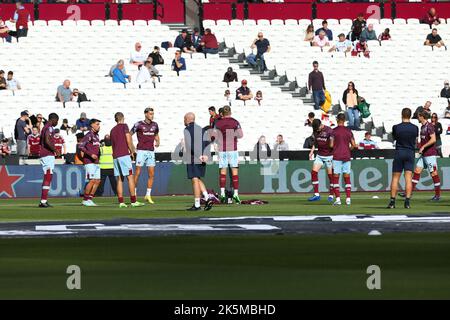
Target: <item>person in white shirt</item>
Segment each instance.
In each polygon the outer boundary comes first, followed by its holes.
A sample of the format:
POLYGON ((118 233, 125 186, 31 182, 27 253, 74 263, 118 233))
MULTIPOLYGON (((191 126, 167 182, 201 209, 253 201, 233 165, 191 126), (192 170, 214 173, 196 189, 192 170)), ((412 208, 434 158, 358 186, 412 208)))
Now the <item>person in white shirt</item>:
POLYGON ((137 42, 135 45, 135 49, 132 53, 131 51, 130 60, 130 64, 132 64, 139 67, 143 65, 146 60, 147 57, 146 56, 142 50, 141 51, 142 47, 141 43, 137 42))
POLYGON ((277 137, 276 141, 273 147, 274 150, 277 151, 287 151, 289 150, 289 146, 288 145, 284 140, 282 135, 280 133, 277 137))
POLYGON ((151 62, 149 61, 145 61, 144 65, 139 71, 136 79, 137 83, 142 84, 142 83, 151 82, 153 81, 154 82, 150 73, 151 62))
POLYGON ((350 52, 352 49, 352 45, 351 41, 346 39, 344 34, 342 33, 338 35, 339 40, 337 40, 332 48, 330 48, 329 52, 335 52, 333 51, 340 52, 350 52))
POLYGON ((17 80, 13 78, 13 72, 11 71, 9 71, 7 75, 6 84, 7 82, 7 89, 15 91, 17 90, 21 90, 21 88, 20 84, 17 80))

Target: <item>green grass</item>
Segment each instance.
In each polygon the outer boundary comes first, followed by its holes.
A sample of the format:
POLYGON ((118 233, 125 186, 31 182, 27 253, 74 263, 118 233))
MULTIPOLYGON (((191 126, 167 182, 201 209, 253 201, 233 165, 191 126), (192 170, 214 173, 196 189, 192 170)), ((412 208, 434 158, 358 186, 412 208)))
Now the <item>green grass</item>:
POLYGON ((228 205, 216 206, 209 212, 189 213, 184 210, 192 204, 192 197, 183 196, 163 197, 154 197, 156 205, 147 205, 142 208, 119 209, 115 198, 99 198, 95 200, 99 206, 95 208, 82 207, 80 199, 70 198, 50 199, 55 208, 43 209, 37 207, 38 199, 22 199, 0 200, 0 222, 62 220, 82 220, 128 218, 149 218, 207 216, 215 217, 226 216, 238 216, 247 215, 251 216, 268 215, 311 215, 334 214, 384 214, 388 213, 403 214, 407 213, 450 212, 449 208, 450 202, 445 197, 438 203, 431 203, 427 201, 432 197, 432 193, 416 193, 412 202, 412 210, 404 210, 402 199, 398 199, 398 209, 389 211, 385 210, 389 197, 388 193, 356 193, 352 195, 352 206, 333 207, 326 201, 326 197, 319 202, 310 203, 306 199, 311 195, 243 195, 241 199, 251 199, 255 198, 269 201, 268 205, 259 206, 241 205, 228 205), (375 194, 380 199, 371 199, 375 194))
POLYGON ((318 236, 184 236, 137 238, 78 238, 46 239, 0 239, 0 299, 11 298, 38 299, 110 299, 298 299, 321 298, 333 299, 342 298, 372 299, 391 298, 450 298, 450 237, 446 233, 422 234, 389 234, 378 237, 354 234, 318 236), (70 265, 78 265, 81 269, 81 290, 70 291, 66 287, 66 268, 70 265), (366 270, 369 265, 378 265, 381 269, 381 290, 368 290, 366 286, 367 275, 366 270))

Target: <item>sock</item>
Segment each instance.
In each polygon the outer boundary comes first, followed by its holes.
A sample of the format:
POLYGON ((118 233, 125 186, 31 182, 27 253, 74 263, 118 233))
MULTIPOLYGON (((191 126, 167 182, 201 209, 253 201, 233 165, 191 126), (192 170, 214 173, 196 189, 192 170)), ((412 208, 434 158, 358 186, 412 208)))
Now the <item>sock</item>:
POLYGON ((137 188, 135 188, 135 195, 137 195, 137 188))
MULTIPOLYGON (((226 182, 226 175, 224 174, 220 174, 219 177, 219 185, 221 189, 225 190, 226 182)), ((221 193, 224 194, 224 193, 225 192, 221 193)))
POLYGON ((52 175, 50 172, 50 170, 46 170, 48 171, 44 174, 44 177, 42 185, 41 202, 46 203, 48 198, 48 194, 50 189, 52 179, 52 175))
POLYGON ((334 183, 334 191, 336 198, 336 200, 340 199, 340 189, 339 180, 339 176, 335 176, 333 177, 334 183))
POLYGON ((311 178, 314 191, 315 195, 318 196, 319 194, 319 185, 318 176, 318 172, 314 171, 312 171, 311 174, 311 178))
POLYGON ((89 200, 93 200, 93 199, 95 195, 94 194, 90 194, 89 196, 89 200))
POLYGON ((204 200, 208 200, 209 199, 209 195, 207 191, 205 191, 201 194, 203 194, 204 200))
POLYGON ((85 193, 83 197, 83 201, 88 201, 89 199, 89 195, 85 193))
POLYGON ((130 199, 131 203, 135 203, 136 201, 136 196, 130 196, 130 199))
POLYGON ((196 208, 200 207, 200 198, 195 198, 195 206, 196 208))
POLYGON ((440 197, 441 191, 441 183, 439 175, 437 175, 432 177, 434 183, 435 195, 438 197, 440 197))
POLYGON ((395 197, 391 197, 390 200, 391 203, 395 203, 396 199, 395 197))
POLYGON ((224 196, 225 196, 225 188, 220 188, 221 195, 224 196))
POLYGON ((238 196, 238 189, 234 189, 234 196, 238 196))
POLYGON ((152 189, 151 188, 147 188, 146 196, 150 196, 151 194, 152 189))
POLYGON ((415 188, 420 179, 420 174, 415 173, 413 174, 412 183, 412 190, 415 190, 415 188))
POLYGON ((346 177, 344 176, 345 185, 346 197, 349 198, 351 197, 351 183, 350 176, 346 177))
POLYGON ((333 179, 333 174, 328 174, 329 184, 330 185, 329 190, 329 195, 333 196, 334 194, 333 179))
POLYGON ((232 182, 233 188, 235 191, 239 189, 239 179, 238 175, 234 175, 236 176, 232 176, 232 182))
POLYGON ((122 197, 118 197, 118 200, 120 204, 124 203, 124 198, 122 197))

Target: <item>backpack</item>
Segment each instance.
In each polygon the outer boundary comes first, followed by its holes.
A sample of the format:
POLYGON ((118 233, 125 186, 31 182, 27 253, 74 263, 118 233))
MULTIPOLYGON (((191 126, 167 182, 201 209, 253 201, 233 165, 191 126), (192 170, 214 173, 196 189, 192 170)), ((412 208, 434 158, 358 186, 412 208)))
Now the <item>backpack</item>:
POLYGON ((369 108, 370 108, 370 104, 368 104, 365 100, 361 100, 361 102, 357 105, 357 109, 360 111, 362 118, 368 118, 371 114, 369 108))

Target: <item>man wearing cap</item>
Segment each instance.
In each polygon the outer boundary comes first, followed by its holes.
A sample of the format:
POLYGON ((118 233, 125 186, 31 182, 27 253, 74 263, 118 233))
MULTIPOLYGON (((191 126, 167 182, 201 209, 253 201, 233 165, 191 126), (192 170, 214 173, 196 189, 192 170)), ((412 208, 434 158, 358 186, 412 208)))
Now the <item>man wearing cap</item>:
POLYGON ((193 46, 191 39, 188 35, 188 33, 187 29, 182 29, 181 34, 177 36, 176 41, 175 39, 174 47, 178 48, 183 52, 187 53, 191 53, 195 52, 195 48, 193 46))
POLYGON ((79 147, 82 156, 84 167, 85 165, 86 179, 89 181, 86 185, 83 198, 82 205, 85 206, 95 206, 97 205, 93 202, 93 198, 99 185, 101 181, 100 175, 101 171, 99 164, 100 148, 100 142, 98 133, 100 129, 100 120, 96 119, 91 119, 89 122, 90 130, 84 137, 79 147))
POLYGON ((236 91, 236 100, 244 100, 242 101, 251 100, 253 97, 253 95, 249 87, 247 87, 247 80, 243 79, 241 82, 241 87, 239 87, 236 91))
POLYGON ((155 160, 155 154, 154 149, 160 146, 159 129, 158 124, 153 121, 154 115, 154 109, 149 107, 144 110, 145 119, 134 124, 130 132, 131 136, 136 133, 138 140, 136 162, 135 185, 137 186, 142 167, 145 166, 148 168, 148 173, 147 188, 145 200, 152 204, 154 203, 151 197, 151 193, 154 179, 154 171, 156 163, 155 160))
POLYGON ((148 58, 152 58, 152 65, 155 66, 155 65, 164 64, 164 60, 160 53, 160 48, 157 46, 155 46, 153 50, 148 56, 148 58))
POLYGON ((342 34, 339 34, 338 39, 335 43, 335 45, 328 51, 331 52, 335 52, 333 51, 344 53, 350 52, 352 49, 352 43, 347 39, 346 38, 344 33, 340 33, 342 34))
POLYGON ((201 34, 200 36, 199 28, 195 26, 194 31, 191 37, 191 41, 193 45, 197 52, 201 52, 202 49, 200 44, 202 39, 201 34))
POLYGON ((450 87, 449 82, 450 81, 446 80, 444 82, 444 88, 441 90, 440 97, 450 99, 450 87))
POLYGON ((88 120, 85 112, 82 112, 79 119, 77 119, 76 124, 77 131, 78 130, 83 132, 89 130, 89 122, 90 124, 89 118, 88 120))
POLYGON ((217 54, 218 52, 218 43, 217 39, 214 34, 211 33, 211 29, 207 28, 206 30, 205 28, 205 35, 203 36, 201 40, 202 52, 212 54, 217 54))
POLYGON ((30 121, 28 112, 26 111, 22 111, 20 116, 21 117, 17 119, 15 127, 15 137, 17 145, 17 154, 20 156, 27 156, 27 136, 31 133, 32 129, 31 121, 30 121))

